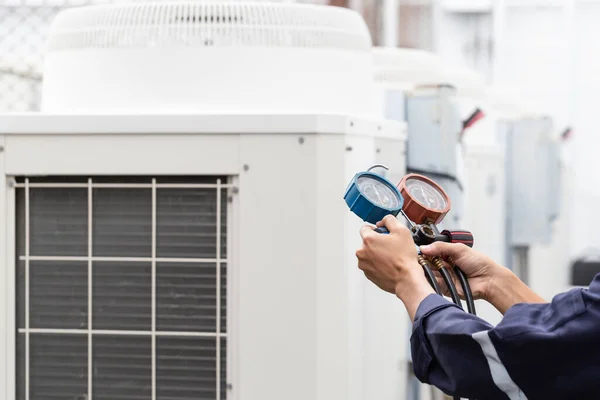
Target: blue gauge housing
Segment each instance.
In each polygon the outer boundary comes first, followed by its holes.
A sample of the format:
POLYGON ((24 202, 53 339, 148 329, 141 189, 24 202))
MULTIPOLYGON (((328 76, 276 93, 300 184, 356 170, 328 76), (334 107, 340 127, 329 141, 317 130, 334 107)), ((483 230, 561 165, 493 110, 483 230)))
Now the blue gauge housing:
POLYGON ((378 174, 366 171, 356 174, 345 191, 344 199, 351 211, 364 221, 369 223, 374 224, 382 220, 385 216, 390 214, 396 216, 401 210, 404 204, 404 200, 398 189, 389 180, 378 174), (377 204, 369 199, 365 194, 360 191, 357 181, 362 177, 366 177, 377 180, 389 188, 397 199, 397 206, 393 208, 388 208, 377 204))

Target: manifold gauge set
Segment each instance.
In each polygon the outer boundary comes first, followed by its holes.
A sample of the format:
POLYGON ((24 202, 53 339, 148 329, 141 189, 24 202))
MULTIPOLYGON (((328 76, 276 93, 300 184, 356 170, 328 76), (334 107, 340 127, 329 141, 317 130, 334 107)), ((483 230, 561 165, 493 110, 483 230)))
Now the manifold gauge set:
MULTIPOLYGON (((472 293, 466 276, 451 259, 443 260, 440 256, 427 258, 420 253, 419 246, 441 241, 452 243, 460 243, 473 247, 473 235, 467 230, 444 230, 440 232, 437 227, 451 209, 451 200, 444 190, 430 178, 419 174, 409 174, 403 177, 399 183, 394 184, 382 175, 373 171, 378 168, 388 168, 379 164, 355 175, 347 187, 344 196, 344 200, 351 211, 366 223, 375 224, 389 214, 397 217, 400 213, 410 227, 419 262, 429 282, 436 292, 441 295, 448 294, 454 303, 462 308, 462 302, 451 275, 455 273, 461 285, 468 312, 476 314, 472 293), (434 270, 439 272, 447 290, 443 290, 436 278, 434 270)), ((391 233, 384 227, 373 229, 382 235, 391 233)))

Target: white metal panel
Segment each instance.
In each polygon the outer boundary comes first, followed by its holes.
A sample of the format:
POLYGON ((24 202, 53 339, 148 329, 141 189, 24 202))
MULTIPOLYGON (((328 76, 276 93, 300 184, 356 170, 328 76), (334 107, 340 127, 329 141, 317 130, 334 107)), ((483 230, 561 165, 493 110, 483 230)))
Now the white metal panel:
POLYGON ((500 264, 504 264, 505 248, 505 197, 504 158, 500 148, 495 146, 477 145, 467 146, 466 159, 469 183, 466 193, 467 211, 464 217, 464 228, 470 230, 474 236, 474 248, 487 255, 500 264))
POLYGON ((287 113, 275 114, 226 113, 220 114, 185 113, 153 114, 138 113, 132 114, 78 114, 74 115, 39 113, 15 113, 13 114, 0 114, 0 134, 34 134, 45 135, 68 134, 99 134, 104 135, 141 134, 145 136, 156 134, 196 134, 201 133, 206 135, 217 134, 245 134, 258 133, 289 134, 314 133, 374 135, 375 131, 379 135, 396 136, 405 123, 378 119, 363 118, 356 115, 287 113))
MULTIPOLYGON (((240 393, 239 376, 240 372, 239 351, 239 318, 240 312, 239 308, 240 274, 240 261, 238 248, 240 240, 239 232, 240 214, 240 197, 237 195, 232 195, 228 203, 227 249, 233 249, 228 251, 227 257, 228 261, 227 280, 227 300, 228 306, 227 325, 228 329, 227 354, 227 359, 229 363, 227 367, 227 382, 231 384, 228 389, 227 400, 237 400, 241 398, 240 393)), ((239 187, 239 176, 232 176, 229 183, 234 187, 239 187)))
POLYGON ((6 212, 0 220, 0 229, 3 229, 5 233, 5 255, 4 259, 0 258, 0 267, 5 275, 3 291, 4 296, 0 304, 4 309, 6 314, 4 330, 1 334, 3 341, 5 360, 4 368, 5 388, 5 395, 7 400, 11 400, 15 397, 16 389, 16 308, 15 301, 16 295, 15 278, 16 250, 15 233, 16 229, 15 224, 15 189, 11 177, 5 176, 5 169, 0 175, 5 181, 0 191, 5 193, 4 199, 5 201, 2 212, 6 212))
POLYGON ((240 264, 239 309, 239 350, 241 399, 278 399, 284 393, 289 400, 316 398, 317 337, 316 332, 316 265, 317 195, 315 181, 317 174, 315 160, 316 136, 306 137, 304 144, 299 144, 298 137, 258 135, 241 137, 241 162, 249 168, 240 175, 240 241, 238 247, 240 264))
MULTIPOLYGON (((7 301, 7 283, 8 257, 6 245, 7 240, 8 226, 6 223, 6 212, 7 204, 6 200, 7 196, 6 189, 7 184, 4 169, 4 136, 0 134, 0 213, 2 216, 0 219, 0 293, 4 293, 0 298, 0 328, 0 359, 5 361, 0 364, 0 388, 7 388, 7 382, 6 380, 8 371, 11 367, 7 353, 9 346, 7 335, 8 329, 11 329, 8 322, 7 314, 10 302, 7 301)), ((14 370, 14 358, 11 358, 12 368, 14 370)), ((6 392, 3 397, 8 399, 8 395, 6 392)))
POLYGON ((58 135, 54 136, 44 135, 6 135, 6 172, 13 175, 86 174, 92 175, 97 174, 147 174, 151 173, 172 174, 189 174, 201 172, 203 174, 237 174, 240 168, 239 159, 239 137, 231 135, 222 137, 205 135, 187 136, 176 135, 166 136, 111 136, 109 141, 106 137, 95 135, 58 135))
MULTIPOLYGON (((364 363, 369 356, 365 341, 369 329, 365 318, 367 313, 374 310, 367 309, 367 289, 369 284, 364 275, 357 267, 355 252, 362 244, 359 232, 364 223, 346 208, 344 210, 344 231, 345 242, 344 261, 340 267, 345 269, 347 300, 346 311, 347 315, 348 343, 350 347, 349 358, 351 365, 349 372, 349 390, 346 398, 350 400, 357 400, 369 398, 363 377, 368 373, 369 365, 364 363)), ((338 207, 348 183, 355 173, 368 168, 375 162, 375 140, 371 137, 351 137, 346 142, 346 149, 353 149, 345 152, 344 167, 344 187, 329 185, 329 194, 323 193, 323 199, 319 200, 319 205, 325 205, 325 198, 331 198, 329 206, 320 208, 321 215, 331 215, 334 207, 338 207)), ((325 166, 329 157, 326 153, 322 153, 321 164, 325 166)), ((334 395, 333 387, 329 385, 328 397, 323 397, 324 400, 334 395)), ((327 246, 325 237, 319 241, 327 246)), ((322 264, 320 269, 325 268, 327 264, 322 264)), ((332 343, 336 338, 329 336, 332 343)), ((335 222, 332 219, 329 225, 335 222)))
POLYGON ((316 150, 316 173, 314 177, 318 194, 315 204, 317 212, 313 223, 315 231, 310 239, 316 245, 316 258, 314 268, 316 288, 316 363, 314 372, 317 386, 316 400, 325 400, 338 397, 352 399, 361 394, 362 388, 361 365, 357 366, 350 363, 362 363, 362 316, 363 312, 362 295, 362 281, 357 279, 358 273, 354 252, 360 238, 357 231, 361 223, 348 209, 343 200, 343 193, 351 177, 370 163, 370 159, 362 160, 365 165, 355 165, 357 156, 373 151, 372 139, 356 137, 341 138, 320 137, 316 150), (360 330, 351 333, 349 329, 360 330), (350 314, 350 306, 355 307, 350 314))

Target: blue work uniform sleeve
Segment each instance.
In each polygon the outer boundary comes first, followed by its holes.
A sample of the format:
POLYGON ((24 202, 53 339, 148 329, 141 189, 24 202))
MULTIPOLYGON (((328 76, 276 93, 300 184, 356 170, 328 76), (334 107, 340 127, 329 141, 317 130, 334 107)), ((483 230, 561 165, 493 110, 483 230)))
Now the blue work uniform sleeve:
POLYGON ((517 304, 509 309, 500 323, 495 328, 478 317, 466 313, 456 306, 438 295, 430 295, 420 305, 416 313, 411 340, 411 347, 415 374, 420 381, 434 385, 449 395, 483 399, 525 399, 550 398, 555 399, 596 398, 600 384, 600 285, 600 273, 587 289, 574 289, 556 296, 550 304, 517 304))

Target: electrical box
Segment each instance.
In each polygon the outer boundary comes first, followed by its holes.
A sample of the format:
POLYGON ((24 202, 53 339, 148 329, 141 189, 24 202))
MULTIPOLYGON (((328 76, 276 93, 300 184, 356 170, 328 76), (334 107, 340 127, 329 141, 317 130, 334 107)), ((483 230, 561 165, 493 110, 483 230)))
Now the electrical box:
POLYGON ((435 88, 417 90, 406 97, 406 113, 408 128, 407 163, 408 172, 429 173, 455 178, 457 173, 456 162, 456 146, 462 125, 456 105, 453 99, 454 89, 447 86, 442 86, 435 88))
POLYGON ((406 94, 399 90, 391 90, 393 89, 385 91, 385 100, 383 108, 384 112, 383 116, 387 119, 404 122, 407 120, 406 113, 406 94))
POLYGON ((551 150, 553 124, 551 118, 525 118, 518 120, 499 122, 499 133, 505 142, 506 170, 507 237, 509 246, 529 246, 533 244, 548 244, 552 238, 551 217, 555 210, 556 199, 551 199, 552 196, 559 196, 557 192, 552 193, 553 184, 552 180, 558 177, 552 174, 555 170, 548 167, 558 161, 552 159, 555 154, 551 150))

